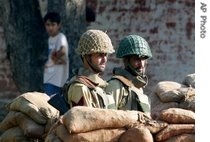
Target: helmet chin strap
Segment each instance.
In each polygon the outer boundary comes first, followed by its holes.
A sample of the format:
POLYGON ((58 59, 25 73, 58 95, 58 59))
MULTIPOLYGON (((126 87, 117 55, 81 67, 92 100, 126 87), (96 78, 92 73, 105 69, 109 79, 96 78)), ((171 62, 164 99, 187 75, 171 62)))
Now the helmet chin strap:
POLYGON ((87 62, 89 66, 95 73, 98 73, 103 72, 91 63, 90 58, 91 55, 86 55, 88 56, 84 56, 84 58, 87 62))
POLYGON ((133 84, 138 88, 145 87, 147 85, 148 81, 148 79, 146 75, 145 74, 145 69, 143 72, 139 72, 129 63, 128 63, 125 69, 129 72, 134 76, 135 76, 132 80, 133 84))
POLYGON ((138 71, 128 62, 126 67, 124 68, 132 74, 132 75, 137 76, 145 76, 145 70, 144 70, 141 72, 138 71))

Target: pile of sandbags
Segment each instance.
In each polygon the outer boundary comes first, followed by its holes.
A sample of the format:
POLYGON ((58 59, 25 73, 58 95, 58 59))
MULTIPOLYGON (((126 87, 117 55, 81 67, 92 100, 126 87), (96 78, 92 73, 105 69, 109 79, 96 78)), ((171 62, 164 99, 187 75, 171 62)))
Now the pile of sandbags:
POLYGON ((193 111, 194 113, 195 111, 195 87, 194 89, 195 76, 194 74, 190 74, 185 77, 183 82, 181 83, 176 82, 172 81, 160 81, 155 87, 151 95, 150 94, 151 102, 151 113, 153 118, 155 119, 160 116, 159 115, 162 110, 170 108, 181 108, 193 111))
POLYGON ((27 92, 17 97, 8 104, 7 105, 8 113, 5 118, 4 118, 0 124, 0 131, 4 133, 0 136, 0 141, 3 142, 29 142, 37 140, 43 141, 45 138, 52 124, 58 120, 59 116, 59 111, 50 105, 49 105, 47 101, 51 98, 50 97, 43 93, 35 92, 27 92))
POLYGON ((154 134, 165 128, 168 124, 164 122, 158 121, 153 120, 145 114, 141 112, 137 111, 128 111, 107 109, 93 108, 81 106, 74 107, 66 112, 52 128, 45 139, 45 142, 55 142, 53 141, 62 142, 77 142, 82 141, 93 142, 126 142, 131 141, 136 142, 136 136, 144 142, 153 142, 153 138, 152 134, 154 134))
POLYGON ((156 120, 160 120, 168 123, 168 126, 155 135, 154 139, 156 140, 154 141, 177 142, 181 141, 194 142, 195 140, 195 87, 195 74, 188 74, 184 79, 182 83, 180 83, 172 81, 162 81, 158 83, 153 91, 152 95, 150 95, 151 101, 151 114, 152 118, 156 120))
POLYGON ((156 134, 154 138, 157 142, 161 141, 168 142, 178 142, 182 141, 189 142, 194 142, 195 140, 195 114, 193 111, 180 108, 170 108, 161 111, 159 119, 168 123, 168 126, 156 134))

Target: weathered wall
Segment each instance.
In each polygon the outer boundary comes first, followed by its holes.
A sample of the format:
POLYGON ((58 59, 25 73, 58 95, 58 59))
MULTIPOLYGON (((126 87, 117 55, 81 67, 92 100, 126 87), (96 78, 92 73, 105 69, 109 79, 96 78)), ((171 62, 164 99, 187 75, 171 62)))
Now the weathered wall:
MULTIPOLYGON (((174 81, 181 82, 187 74, 195 72, 195 25, 195 11, 194 7, 195 1, 187 0, 113 0, 115 1, 107 0, 97 0, 93 5, 93 0, 86 3, 94 8, 97 14, 96 21, 87 28, 98 28, 103 30, 107 30, 107 32, 110 36, 116 49, 120 39, 125 36, 129 34, 137 34, 142 36, 147 39, 150 45, 153 55, 153 59, 149 61, 148 71, 149 83, 147 89, 144 91, 150 92, 153 86, 160 81, 166 80, 170 80, 174 81)), ((115 54, 112 55, 106 71, 105 77, 108 79, 111 73, 111 69, 116 66, 121 66, 122 64, 119 60, 115 59, 115 54)))
MULTIPOLYGON (((156 84, 160 81, 169 80, 181 82, 187 74, 195 72, 195 1, 189 0, 87 0, 87 5, 91 6, 96 13, 96 21, 92 23, 88 26, 88 29, 93 28, 97 28, 106 31, 111 38, 116 50, 120 39, 129 34, 138 34, 147 39, 151 47, 153 55, 153 59, 149 61, 148 70, 149 83, 145 91, 149 93, 154 86, 156 84)), ((16 93, 14 84, 11 78, 9 63, 6 58, 6 49, 3 34, 3 30, 0 23, 0 94, 9 92, 16 93)), ((112 68, 122 65, 121 61, 115 58, 115 53, 110 58, 104 77, 109 80, 112 68)), ((0 21, 2 20, 0 16, 0 21)))
POLYGON ((1 20, 3 19, 0 19, 0 100, 1 98, 1 97, 5 97, 9 98, 17 96, 20 93, 17 90, 16 86, 13 81, 12 78, 12 76, 10 68, 10 64, 8 60, 7 61, 6 52, 6 47, 4 37, 4 31, 2 27, 2 23, 1 20))

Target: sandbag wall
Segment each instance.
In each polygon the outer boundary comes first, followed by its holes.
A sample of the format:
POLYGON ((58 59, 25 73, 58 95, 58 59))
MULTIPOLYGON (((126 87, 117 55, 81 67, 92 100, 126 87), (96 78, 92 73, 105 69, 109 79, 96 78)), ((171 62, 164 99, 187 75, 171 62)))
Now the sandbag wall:
POLYGON ((4 133, 0 136, 0 142, 30 142, 39 141, 39 142, 43 141, 47 134, 51 126, 51 125, 55 123, 59 117, 59 111, 47 103, 47 102, 50 98, 46 94, 37 92, 29 92, 21 95, 16 98, 9 103, 6 107, 8 109, 8 113, 1 123, 0 124, 0 131, 4 133))
POLYGON ((158 141, 171 142, 178 142, 182 141, 189 142, 194 142, 195 140, 195 74, 189 74, 183 79, 182 83, 180 83, 172 81, 162 81, 157 84, 153 92, 150 96, 151 100, 152 110, 151 115, 153 119, 157 120, 161 120, 168 123, 168 126, 162 130, 157 134, 154 136, 154 140, 158 142, 158 141))
POLYGON ((143 113, 138 111, 129 111, 117 110, 105 109, 93 108, 78 106, 73 108, 60 117, 60 119, 52 128, 45 139, 45 142, 55 142, 53 141, 60 142, 84 142, 82 141, 89 142, 127 142, 131 141, 133 142, 137 142, 141 139, 141 142, 153 142, 153 134, 157 133, 167 126, 168 124, 164 122, 152 120, 150 117, 143 113))
POLYGON ((0 131, 4 132, 0 138, 0 142, 59 142, 77 142, 81 141, 98 142, 130 142, 128 141, 137 142, 139 141, 144 142, 195 142, 195 91, 194 74, 191 74, 186 77, 182 83, 179 83, 171 81, 162 81, 157 84, 150 98, 151 98, 152 112, 150 116, 138 111, 109 110, 107 109, 91 108, 80 106, 74 107, 61 116, 59 116, 59 111, 47 103, 50 98, 46 94, 37 92, 31 92, 25 93, 13 100, 7 106, 9 112, 0 125, 0 131))

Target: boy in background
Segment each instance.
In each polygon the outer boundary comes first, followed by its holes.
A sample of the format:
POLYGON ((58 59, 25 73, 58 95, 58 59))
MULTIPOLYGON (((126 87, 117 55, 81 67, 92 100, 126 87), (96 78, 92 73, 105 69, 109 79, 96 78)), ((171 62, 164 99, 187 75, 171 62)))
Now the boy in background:
POLYGON ((46 63, 45 62, 44 75, 44 83, 43 81, 44 88, 44 92, 50 96, 56 93, 61 93, 62 88, 69 76, 69 67, 68 48, 68 44, 66 36, 62 33, 60 32, 61 20, 60 16, 58 13, 54 12, 50 12, 45 15, 44 20, 45 27, 47 32, 49 36, 48 41, 48 59, 46 63))

